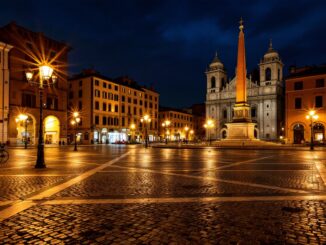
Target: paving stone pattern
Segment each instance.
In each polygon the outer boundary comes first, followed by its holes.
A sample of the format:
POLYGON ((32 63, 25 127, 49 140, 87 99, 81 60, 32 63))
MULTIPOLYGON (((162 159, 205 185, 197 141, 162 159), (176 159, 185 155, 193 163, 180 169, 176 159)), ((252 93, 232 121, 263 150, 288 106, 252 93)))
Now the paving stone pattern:
POLYGON ((111 205, 65 205, 35 206, 9 219, 2 223, 0 233, 0 242, 8 244, 15 244, 19 241, 34 244, 44 242, 53 244, 63 242, 67 244, 87 244, 91 243, 104 244, 165 244, 169 243, 180 244, 286 244, 326 243, 325 202, 307 201, 292 201, 290 202, 242 202, 220 203, 137 204, 111 205))

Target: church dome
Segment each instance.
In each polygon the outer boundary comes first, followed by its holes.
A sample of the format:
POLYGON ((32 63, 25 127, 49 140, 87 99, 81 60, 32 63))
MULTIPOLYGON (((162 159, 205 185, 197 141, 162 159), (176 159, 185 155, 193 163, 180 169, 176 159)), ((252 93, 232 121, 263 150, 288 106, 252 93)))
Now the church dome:
POLYGON ((266 59, 271 58, 279 58, 279 55, 277 51, 273 49, 272 45, 272 41, 270 40, 269 48, 265 54, 264 57, 265 59, 268 58, 266 59))
POLYGON ((210 64, 210 68, 216 68, 214 67, 219 68, 217 67, 223 68, 224 66, 223 64, 218 57, 217 52, 216 52, 214 57, 211 63, 210 64))

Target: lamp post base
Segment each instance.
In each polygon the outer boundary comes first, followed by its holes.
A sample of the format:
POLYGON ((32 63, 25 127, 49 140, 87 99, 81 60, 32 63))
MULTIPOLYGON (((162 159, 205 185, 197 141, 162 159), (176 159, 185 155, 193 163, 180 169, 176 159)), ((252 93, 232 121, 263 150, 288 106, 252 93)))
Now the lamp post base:
POLYGON ((40 145, 39 144, 38 149, 37 158, 35 166, 35 168, 39 169, 43 168, 47 168, 46 167, 44 159, 44 146, 40 145))

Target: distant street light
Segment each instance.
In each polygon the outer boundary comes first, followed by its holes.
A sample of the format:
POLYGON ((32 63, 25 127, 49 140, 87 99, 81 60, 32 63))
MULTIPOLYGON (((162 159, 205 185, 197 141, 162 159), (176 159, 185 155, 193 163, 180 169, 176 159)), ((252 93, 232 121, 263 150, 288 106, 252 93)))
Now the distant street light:
POLYGON ((24 148, 27 149, 27 131, 28 119, 28 115, 24 114, 19 114, 16 119, 17 124, 19 122, 23 122, 24 124, 25 129, 25 133, 24 148))
POLYGON ((73 118, 72 116, 71 124, 74 126, 75 130, 75 135, 74 139, 75 137, 74 147, 74 151, 77 151, 77 133, 78 125, 80 122, 79 112, 78 111, 74 111, 72 114, 73 118))
POLYGON ((314 122, 318 119, 318 116, 314 110, 310 110, 307 116, 306 115, 306 119, 310 120, 311 135, 310 146, 310 150, 314 150, 314 146, 313 127, 314 122))
POLYGON ((149 115, 144 115, 140 120, 142 124, 145 124, 145 147, 146 149, 149 145, 148 132, 148 125, 149 125, 151 121, 151 117, 150 119, 149 115))
POLYGON ((39 79, 33 80, 34 74, 33 70, 29 70, 25 71, 26 78, 27 80, 30 84, 38 86, 39 92, 40 101, 39 108, 40 106, 39 115, 39 128, 37 158, 35 168, 46 168, 44 157, 44 148, 43 127, 43 92, 44 88, 51 86, 56 83, 57 79, 57 76, 53 74, 53 68, 47 64, 43 64, 38 67, 39 77, 38 75, 39 79))
POLYGON ((185 138, 187 144, 188 139, 188 135, 189 127, 187 126, 184 127, 185 133, 185 138))
POLYGON ((130 126, 131 136, 131 142, 135 141, 134 140, 134 134, 136 126, 133 122, 130 126))
POLYGON ((165 120, 162 124, 163 130, 164 128, 165 143, 166 145, 168 142, 168 129, 171 123, 169 120, 165 120))
POLYGON ((210 133, 211 134, 210 130, 214 127, 214 123, 213 120, 209 120, 211 119, 207 120, 205 124, 204 125, 205 129, 207 130, 208 136, 209 145, 211 145, 211 137, 210 133))

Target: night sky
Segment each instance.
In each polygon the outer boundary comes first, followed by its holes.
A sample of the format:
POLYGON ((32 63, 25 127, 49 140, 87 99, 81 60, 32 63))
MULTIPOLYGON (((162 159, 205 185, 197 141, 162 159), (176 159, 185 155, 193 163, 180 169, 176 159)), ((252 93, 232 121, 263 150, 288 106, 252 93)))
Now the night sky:
POLYGON ((273 39, 273 47, 279 52, 287 70, 289 65, 301 66, 305 65, 322 64, 326 63, 326 1, 284 1, 219 1, 147 0, 134 0, 126 1, 120 0, 40 1, 2 1, 0 9, 0 26, 15 20, 18 24, 35 31, 43 32, 52 38, 64 41, 73 47, 69 57, 70 66, 69 70, 71 74, 78 73, 84 68, 94 68, 104 75, 112 78, 126 74, 143 85, 153 86, 161 93, 160 101, 162 106, 183 107, 196 103, 204 102, 206 90, 205 70, 216 50, 228 71, 228 75, 233 77, 236 63, 238 24, 240 17, 244 18, 248 72, 255 68, 268 48, 269 38, 273 39))

